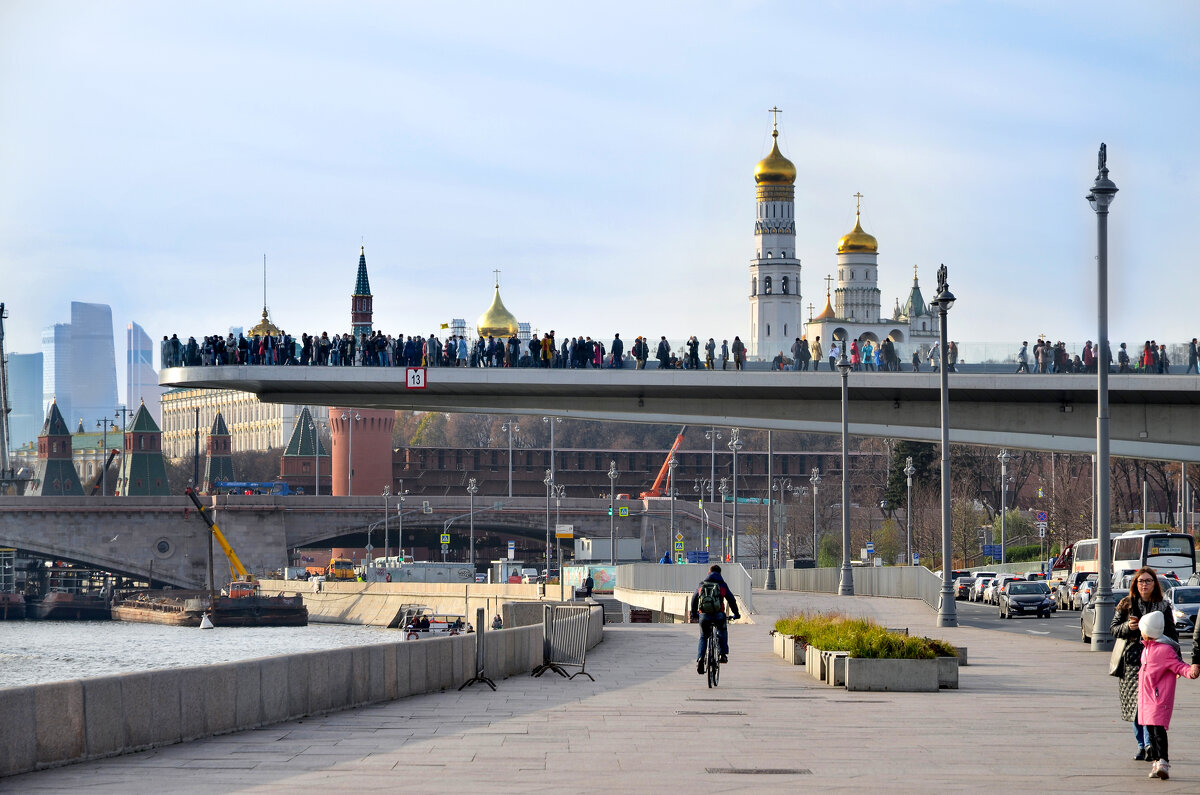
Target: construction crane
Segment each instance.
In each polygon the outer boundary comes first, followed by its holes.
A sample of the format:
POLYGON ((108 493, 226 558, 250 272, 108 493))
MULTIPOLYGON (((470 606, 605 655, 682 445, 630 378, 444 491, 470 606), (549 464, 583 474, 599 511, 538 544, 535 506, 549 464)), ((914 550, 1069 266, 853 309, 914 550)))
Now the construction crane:
POLYGON ((229 562, 231 579, 237 582, 249 582, 253 580, 233 549, 210 516, 209 511, 199 500, 193 488, 187 487, 185 491, 199 512, 201 517, 209 527, 213 536, 221 547, 229 562))
POLYGON ((89 496, 94 496, 100 491, 103 481, 104 475, 114 459, 120 452, 118 448, 114 448, 109 451, 108 456, 90 489, 89 496))
POLYGON ((10 467, 10 437, 9 416, 11 409, 9 394, 8 375, 8 360, 4 345, 4 321, 8 316, 4 303, 0 303, 0 479, 6 479, 11 478, 10 467))
POLYGON ((650 490, 641 493, 639 498, 657 498, 662 496, 663 492, 663 483, 669 472, 670 463, 675 453, 681 444, 687 427, 685 424, 681 429, 670 449, 668 455, 657 476, 650 490))

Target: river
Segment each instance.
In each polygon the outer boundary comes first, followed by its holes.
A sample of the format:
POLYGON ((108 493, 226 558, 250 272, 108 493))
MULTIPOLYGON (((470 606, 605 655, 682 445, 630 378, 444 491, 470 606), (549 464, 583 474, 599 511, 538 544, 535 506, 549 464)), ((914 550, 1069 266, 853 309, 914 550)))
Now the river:
POLYGON ((305 627, 215 628, 210 630, 116 621, 0 621, 0 687, 19 686, 120 673, 228 662, 346 646, 368 645, 402 640, 402 634, 395 630, 357 625, 313 623, 305 627))

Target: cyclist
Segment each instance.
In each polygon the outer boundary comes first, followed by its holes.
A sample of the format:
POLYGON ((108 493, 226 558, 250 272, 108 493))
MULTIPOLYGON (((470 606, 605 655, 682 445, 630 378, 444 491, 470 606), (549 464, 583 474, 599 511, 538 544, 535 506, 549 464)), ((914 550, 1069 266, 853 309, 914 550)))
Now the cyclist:
POLYGON ((704 669, 706 643, 716 628, 719 644, 719 663, 728 662, 728 642, 727 619, 725 611, 725 601, 729 606, 732 620, 740 619, 740 614, 734 596, 721 576, 721 566, 715 564, 710 567, 710 573, 701 583, 691 598, 690 613, 693 621, 699 620, 701 631, 698 649, 697 666, 697 673, 704 674, 704 669))

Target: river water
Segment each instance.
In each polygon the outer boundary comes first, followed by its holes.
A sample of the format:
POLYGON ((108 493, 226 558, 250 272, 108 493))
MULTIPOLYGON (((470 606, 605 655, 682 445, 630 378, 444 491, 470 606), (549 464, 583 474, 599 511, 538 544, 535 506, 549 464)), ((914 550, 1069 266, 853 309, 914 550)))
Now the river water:
POLYGON ((215 628, 210 630, 116 621, 0 621, 0 688, 155 669, 211 664, 339 647, 357 646, 400 641, 403 633, 382 628, 356 625, 312 623, 305 627, 215 628))

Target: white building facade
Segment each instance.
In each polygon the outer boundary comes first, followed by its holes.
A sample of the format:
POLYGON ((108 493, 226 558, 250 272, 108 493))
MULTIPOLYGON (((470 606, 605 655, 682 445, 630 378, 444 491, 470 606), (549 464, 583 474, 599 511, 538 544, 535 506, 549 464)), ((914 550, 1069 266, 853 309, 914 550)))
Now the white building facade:
POLYGON ((800 285, 801 262, 795 249, 794 184, 796 176, 795 166, 781 154, 778 145, 778 127, 772 131, 773 142, 771 152, 755 168, 756 195, 755 254, 750 265, 750 336, 745 345, 750 358, 769 359, 780 353, 788 355, 795 337, 801 336, 802 306, 800 285))

